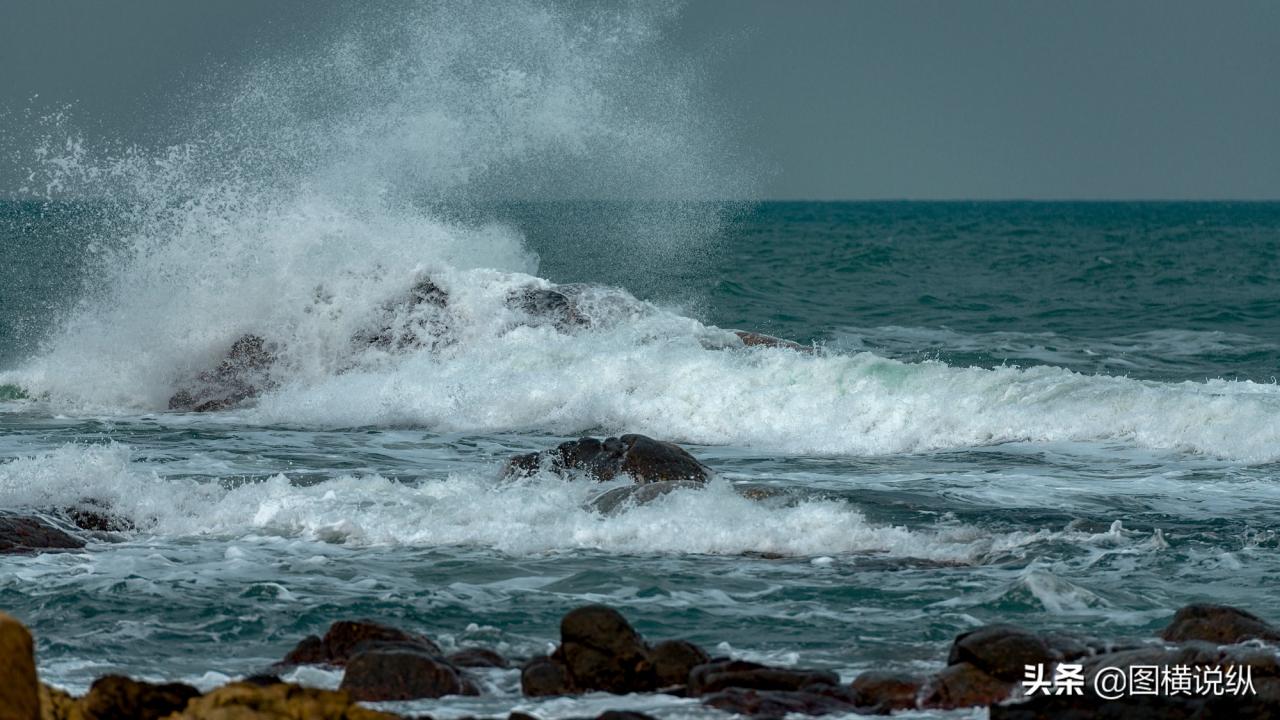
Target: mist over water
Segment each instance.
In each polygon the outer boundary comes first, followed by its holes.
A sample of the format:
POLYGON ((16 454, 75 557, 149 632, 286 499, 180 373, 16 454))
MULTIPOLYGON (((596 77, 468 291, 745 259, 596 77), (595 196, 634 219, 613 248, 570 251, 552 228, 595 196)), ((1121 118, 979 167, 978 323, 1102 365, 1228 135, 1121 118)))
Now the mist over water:
MULTIPOLYGON (((261 57, 246 74, 210 75, 174 101, 183 141, 163 149, 92 145, 78 134, 76 113, 29 114, 40 141, 4 150, 30 172, 15 201, 0 203, 5 262, 0 279, 0 510, 39 513, 63 524, 67 506, 108 507, 133 529, 92 536, 85 552, 6 559, 0 601, 36 629, 45 678, 78 691, 108 670, 208 686, 267 667, 304 635, 361 614, 428 633, 450 646, 475 642, 517 656, 544 651, 566 609, 594 600, 617 604, 650 637, 690 637, 725 654, 854 672, 871 667, 932 668, 954 634, 990 619, 1143 638, 1181 603, 1212 598, 1280 618, 1264 580, 1276 573, 1280 392, 1273 378, 1280 331, 1277 205, 757 204, 724 201, 752 196, 754 170, 703 78, 704 63, 668 42, 679 6, 644 2, 603 7, 518 3, 409 5, 351 10, 337 29, 261 57), (587 506, 605 487, 542 474, 518 482, 501 477, 505 459, 581 435, 627 432, 681 442, 718 473, 710 484, 606 515, 587 506), (204 414, 167 412, 168 399, 248 333, 263 337, 277 357, 268 392, 237 408, 204 414), (565 329, 509 302, 514 292, 572 281, 586 326, 565 329), (447 326, 448 342, 396 348, 361 340, 371 330, 447 326), (740 345, 728 327, 767 332, 804 341, 812 352, 740 345), (447 311, 395 303, 426 277, 448 295, 447 311)), ((412 706, 441 716, 509 711, 519 686, 513 672, 484 677, 490 697, 412 706)), ((538 705, 539 717, 579 717, 598 699, 538 705)), ((631 699, 659 715, 699 712, 675 701, 631 699)), ((299 681, 335 686, 337 674, 299 670, 299 681)))

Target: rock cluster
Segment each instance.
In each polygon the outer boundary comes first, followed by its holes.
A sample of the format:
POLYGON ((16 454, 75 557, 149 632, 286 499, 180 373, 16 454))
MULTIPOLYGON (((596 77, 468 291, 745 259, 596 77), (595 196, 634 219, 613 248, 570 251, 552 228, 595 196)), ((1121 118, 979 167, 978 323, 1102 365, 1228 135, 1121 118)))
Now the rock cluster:
MULTIPOLYGON (((600 692, 619 694, 657 692, 698 699, 705 706, 752 717, 779 718, 789 714, 889 714, 897 711, 986 707, 993 720, 1280 718, 1280 629, 1251 614, 1225 605, 1192 605, 1181 609, 1157 641, 1123 647, 1003 624, 984 626, 958 636, 950 647, 946 665, 928 677, 880 670, 863 673, 848 684, 828 670, 774 667, 730 658, 715 658, 685 639, 648 643, 617 610, 603 605, 587 605, 562 617, 559 644, 551 654, 523 662, 520 687, 527 697, 545 697, 600 692), (1156 694, 1103 699, 1094 692, 1093 680, 1101 673, 1143 666, 1249 669, 1251 693, 1218 695, 1156 694), (1025 666, 1042 666, 1050 678, 1056 665, 1069 662, 1082 666, 1082 694, 1031 694, 1024 692, 1025 666)), ((285 720, 289 719, 390 720, 398 716, 361 707, 356 702, 418 699, 480 693, 461 666, 505 667, 508 660, 489 650, 472 647, 447 656, 426 636, 367 621, 334 622, 324 637, 308 636, 281 664, 317 663, 346 668, 338 692, 301 687, 267 676, 251 678, 203 693, 182 683, 153 684, 115 675, 100 677, 80 699, 38 682, 31 634, 16 620, 0 612, 0 718, 19 720, 285 720)), ((640 713, 609 712, 596 720, 651 720, 640 713)), ((507 720, 537 720, 519 712, 507 720)))

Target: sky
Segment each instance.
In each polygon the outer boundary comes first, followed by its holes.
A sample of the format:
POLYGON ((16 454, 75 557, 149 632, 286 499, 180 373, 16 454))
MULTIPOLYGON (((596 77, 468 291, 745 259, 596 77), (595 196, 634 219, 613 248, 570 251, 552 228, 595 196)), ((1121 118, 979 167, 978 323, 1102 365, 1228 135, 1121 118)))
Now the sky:
MULTIPOLYGON (((1280 2, 1153 0, 1002 1, 848 0, 695 0, 686 4, 668 39, 673 49, 696 57, 719 122, 759 174, 756 193, 774 199, 1280 199, 1280 2)), ((342 15, 327 4, 299 0, 202 2, 162 0, 7 0, 0 9, 0 115, 12 131, 23 108, 70 102, 96 133, 128 142, 163 142, 171 130, 163 99, 210 76, 232 72, 258 55, 325 35, 342 15)), ((13 168, 0 168, 0 181, 12 183, 13 168)))

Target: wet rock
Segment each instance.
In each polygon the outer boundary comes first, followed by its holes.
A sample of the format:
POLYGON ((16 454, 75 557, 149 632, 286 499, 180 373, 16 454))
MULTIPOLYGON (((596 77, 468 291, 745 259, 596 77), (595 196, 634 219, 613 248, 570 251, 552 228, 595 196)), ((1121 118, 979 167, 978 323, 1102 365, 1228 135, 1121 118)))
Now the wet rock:
POLYGON ((304 638, 278 665, 322 664, 342 666, 357 652, 377 646, 395 645, 420 650, 432 656, 439 657, 443 654, 439 647, 427 637, 371 621, 339 621, 331 624, 323 639, 313 635, 304 638))
POLYGON ((530 697, 558 696, 575 694, 577 690, 567 667, 561 661, 548 657, 539 657, 531 660, 524 665, 521 674, 521 687, 523 695, 530 697))
POLYGON ((595 718, 595 720, 657 720, 651 716, 637 711, 628 711, 610 710, 602 713, 595 718))
POLYGON ((1280 642, 1280 630, 1253 614, 1230 606, 1211 604, 1191 604, 1179 610, 1168 627, 1161 632, 1160 637, 1171 642, 1184 642, 1190 640, 1198 640, 1222 645, 1238 643, 1255 638, 1267 642, 1280 642))
POLYGON ((449 342, 450 317, 445 311, 449 301, 448 293, 428 277, 418 280, 406 295, 383 304, 372 328, 359 331, 353 337, 354 344, 372 346, 388 351, 399 351, 425 347, 436 348, 449 342))
POLYGON ((958 663, 947 667, 927 681, 922 692, 920 707, 924 708, 947 709, 990 705, 1008 698, 1012 690, 1012 685, 996 678, 969 663, 958 663))
POLYGON ((448 655, 446 659, 452 666, 461 668, 470 667, 495 668, 507 668, 511 665, 506 659, 496 652, 483 648, 473 647, 471 648, 464 648, 448 655))
POLYGON ((792 341, 764 334, 739 330, 732 331, 742 342, 745 347, 761 347, 782 348, 802 352, 813 352, 812 348, 792 341))
POLYGON ((839 684, 839 676, 832 672, 826 671, 775 668, 747 661, 725 661, 702 664, 696 667, 689 673, 688 694, 694 697, 715 693, 728 688, 737 688, 761 690, 796 691, 814 686, 834 686, 839 684))
POLYGON ((508 474, 527 475, 544 468, 563 475, 571 471, 582 472, 599 481, 607 481, 624 474, 631 476, 639 484, 667 481, 683 481, 704 482, 710 477, 710 469, 677 445, 636 434, 628 434, 617 438, 611 437, 603 440, 587 437, 563 443, 553 450, 513 457, 508 465, 508 474))
POLYGON ((11 616, 0 612, 0 716, 17 720, 35 720, 40 717, 40 691, 34 657, 34 642, 30 633, 24 625, 11 616))
POLYGON ((857 706, 878 714, 887 714, 897 710, 915 709, 918 705, 924 682, 923 678, 911 674, 882 671, 871 671, 860 674, 851 684, 851 688, 855 694, 857 706))
POLYGON ((155 684, 133 680, 123 676, 109 675, 97 679, 79 703, 83 715, 94 720, 159 720, 184 709, 190 700, 200 695, 197 689, 189 685, 179 683, 155 684))
POLYGON ((711 657, 701 648, 693 643, 681 640, 667 640, 654 645, 649 654, 649 660, 659 688, 687 684, 690 674, 695 667, 708 663, 711 657))
POLYGON ((729 712, 760 718, 782 718, 789 714, 822 715, 836 713, 848 713, 857 711, 851 699, 809 691, 764 691, 740 688, 729 688, 702 698, 705 705, 729 712))
POLYGON ((561 620, 561 644, 551 657, 563 663, 577 688, 584 691, 599 690, 621 694, 653 690, 656 686, 648 660, 648 649, 644 641, 620 613, 604 605, 589 605, 570 611, 561 620))
POLYGON ((630 485, 609 490, 593 498, 586 503, 586 507, 606 515, 614 514, 627 507, 642 505, 680 489, 698 489, 703 487, 703 482, 687 481, 666 481, 652 482, 640 485, 630 485))
POLYGON ((0 554, 11 554, 30 553, 44 550, 77 549, 85 547, 84 542, 36 517, 7 515, 0 517, 0 554))
POLYGON ((108 504, 92 499, 85 499, 77 505, 64 508, 62 512, 71 523, 83 530, 99 532, 119 532, 136 530, 136 525, 128 518, 114 514, 108 504))
POLYGON ((985 626, 958 636, 952 645, 947 664, 969 663, 992 676, 1009 683, 1019 682, 1024 676, 1025 665, 1049 665, 1058 659, 1043 639, 1034 632, 1012 625, 998 624, 985 626))
POLYGON ((241 683, 233 683, 214 690, 191 701, 181 713, 170 716, 170 720, 398 720, 398 716, 357 706, 347 693, 303 687, 291 684, 279 684, 264 686, 241 683))
POLYGON ((456 668, 446 662, 435 654, 410 646, 383 646, 357 653, 348 660, 340 688, 357 701, 393 701, 443 697, 449 695, 479 695, 477 687, 456 668))
POLYGON ((170 399, 168 405, 170 410, 189 412, 205 412, 222 410, 233 407, 260 394, 274 385, 269 373, 276 361, 276 356, 262 337, 251 334, 246 334, 237 339, 218 366, 211 370, 200 373, 189 386, 178 390, 170 399))
POLYGON ((575 285, 562 285, 550 287, 526 287, 513 292, 508 296, 507 304, 511 307, 520 309, 532 316, 535 321, 545 320, 562 332, 567 332, 590 325, 590 319, 580 311, 576 298, 582 287, 575 285))

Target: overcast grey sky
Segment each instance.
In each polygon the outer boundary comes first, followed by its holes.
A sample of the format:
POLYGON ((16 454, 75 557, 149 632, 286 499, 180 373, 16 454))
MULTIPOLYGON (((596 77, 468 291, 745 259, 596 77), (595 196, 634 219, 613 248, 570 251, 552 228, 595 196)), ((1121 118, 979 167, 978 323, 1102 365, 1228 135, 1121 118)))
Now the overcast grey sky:
MULTIPOLYGON (((710 58, 703 67, 736 142, 764 169, 759 192, 769 198, 1102 198, 1201 198, 1280 199, 1280 2, 1192 2, 1177 0, 1043 2, 696 0, 688 4, 671 43, 710 58)), ((252 57, 324 35, 342 16, 329 5, 298 0, 182 2, 175 0, 7 0, 0 9, 0 101, 11 119, 38 92, 42 102, 77 102, 77 114, 101 134, 145 143, 165 138, 164 98, 220 67, 232 70, 252 57)))

